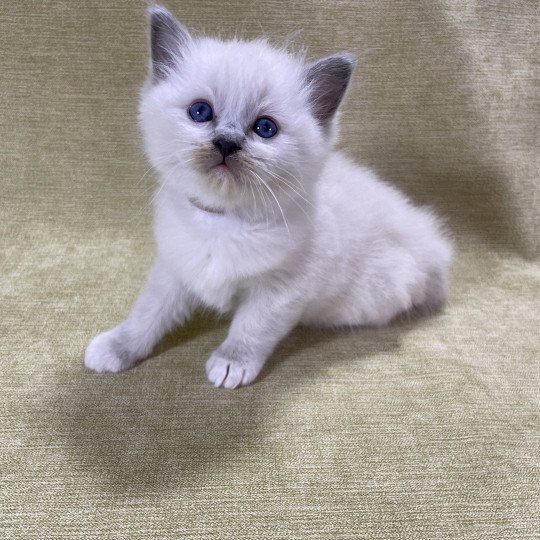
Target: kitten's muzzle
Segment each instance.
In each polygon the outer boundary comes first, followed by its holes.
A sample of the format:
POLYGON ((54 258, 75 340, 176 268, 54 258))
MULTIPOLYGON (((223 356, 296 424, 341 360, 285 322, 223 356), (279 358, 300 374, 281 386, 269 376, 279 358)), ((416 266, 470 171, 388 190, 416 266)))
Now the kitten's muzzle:
POLYGON ((214 146, 218 149, 224 160, 228 156, 240 150, 241 150, 241 146, 235 140, 223 137, 216 137, 212 142, 214 146))

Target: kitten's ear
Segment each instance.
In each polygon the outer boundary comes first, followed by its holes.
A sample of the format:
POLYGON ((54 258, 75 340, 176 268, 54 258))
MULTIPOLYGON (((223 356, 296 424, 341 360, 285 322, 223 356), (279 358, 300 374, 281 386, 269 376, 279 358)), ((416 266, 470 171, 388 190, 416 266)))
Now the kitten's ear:
POLYGON ((152 78, 155 83, 165 79, 181 58, 183 51, 192 42, 192 38, 189 33, 168 10, 161 6, 155 6, 149 7, 150 25, 150 37, 152 68, 152 78))
POLYGON ((310 100, 313 112, 315 117, 323 126, 327 126, 333 117, 343 98, 356 64, 356 58, 351 53, 340 53, 319 60, 307 66, 305 78, 310 88, 310 100))

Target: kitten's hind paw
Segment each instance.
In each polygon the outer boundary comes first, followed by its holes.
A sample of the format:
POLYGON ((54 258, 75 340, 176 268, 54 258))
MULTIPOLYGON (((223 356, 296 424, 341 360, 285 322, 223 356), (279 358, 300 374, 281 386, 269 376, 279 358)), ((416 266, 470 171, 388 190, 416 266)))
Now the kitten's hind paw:
POLYGON ((87 368, 100 373, 105 372, 120 372, 128 369, 133 366, 135 362, 129 353, 124 349, 116 338, 116 329, 96 335, 88 346, 85 353, 84 363, 87 368))
POLYGON ((208 379, 216 387, 220 387, 232 389, 247 385, 254 381, 261 369, 256 362, 246 361, 228 358, 216 351, 210 357, 206 364, 206 371, 208 379))

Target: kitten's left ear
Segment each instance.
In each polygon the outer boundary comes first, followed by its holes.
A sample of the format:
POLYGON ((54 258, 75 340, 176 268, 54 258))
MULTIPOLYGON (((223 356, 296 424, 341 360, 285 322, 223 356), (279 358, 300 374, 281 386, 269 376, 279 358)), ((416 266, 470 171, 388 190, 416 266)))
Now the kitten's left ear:
POLYGON ((333 117, 339 106, 342 100, 349 83, 352 74, 356 65, 356 59, 354 55, 344 52, 324 58, 307 66, 305 78, 310 88, 310 100, 315 118, 319 121, 322 126, 326 127, 333 117))
POLYGON ((154 82, 158 82, 166 78, 172 69, 176 66, 184 51, 192 43, 192 38, 189 33, 168 10, 161 6, 156 5, 149 8, 150 22, 150 36, 152 67, 152 77, 154 82))

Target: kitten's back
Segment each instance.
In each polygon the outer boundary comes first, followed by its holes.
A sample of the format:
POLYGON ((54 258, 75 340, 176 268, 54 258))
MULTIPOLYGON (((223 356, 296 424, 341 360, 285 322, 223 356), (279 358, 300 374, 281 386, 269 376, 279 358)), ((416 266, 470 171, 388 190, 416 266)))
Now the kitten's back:
POLYGON ((429 210, 413 206, 406 197, 393 187, 379 180, 373 172, 357 165, 339 151, 330 155, 318 185, 316 201, 317 212, 316 235, 316 273, 324 284, 305 317, 319 324, 374 325, 386 324, 399 313, 417 307, 435 310, 444 303, 447 295, 448 271, 452 256, 452 248, 437 217, 429 210))

